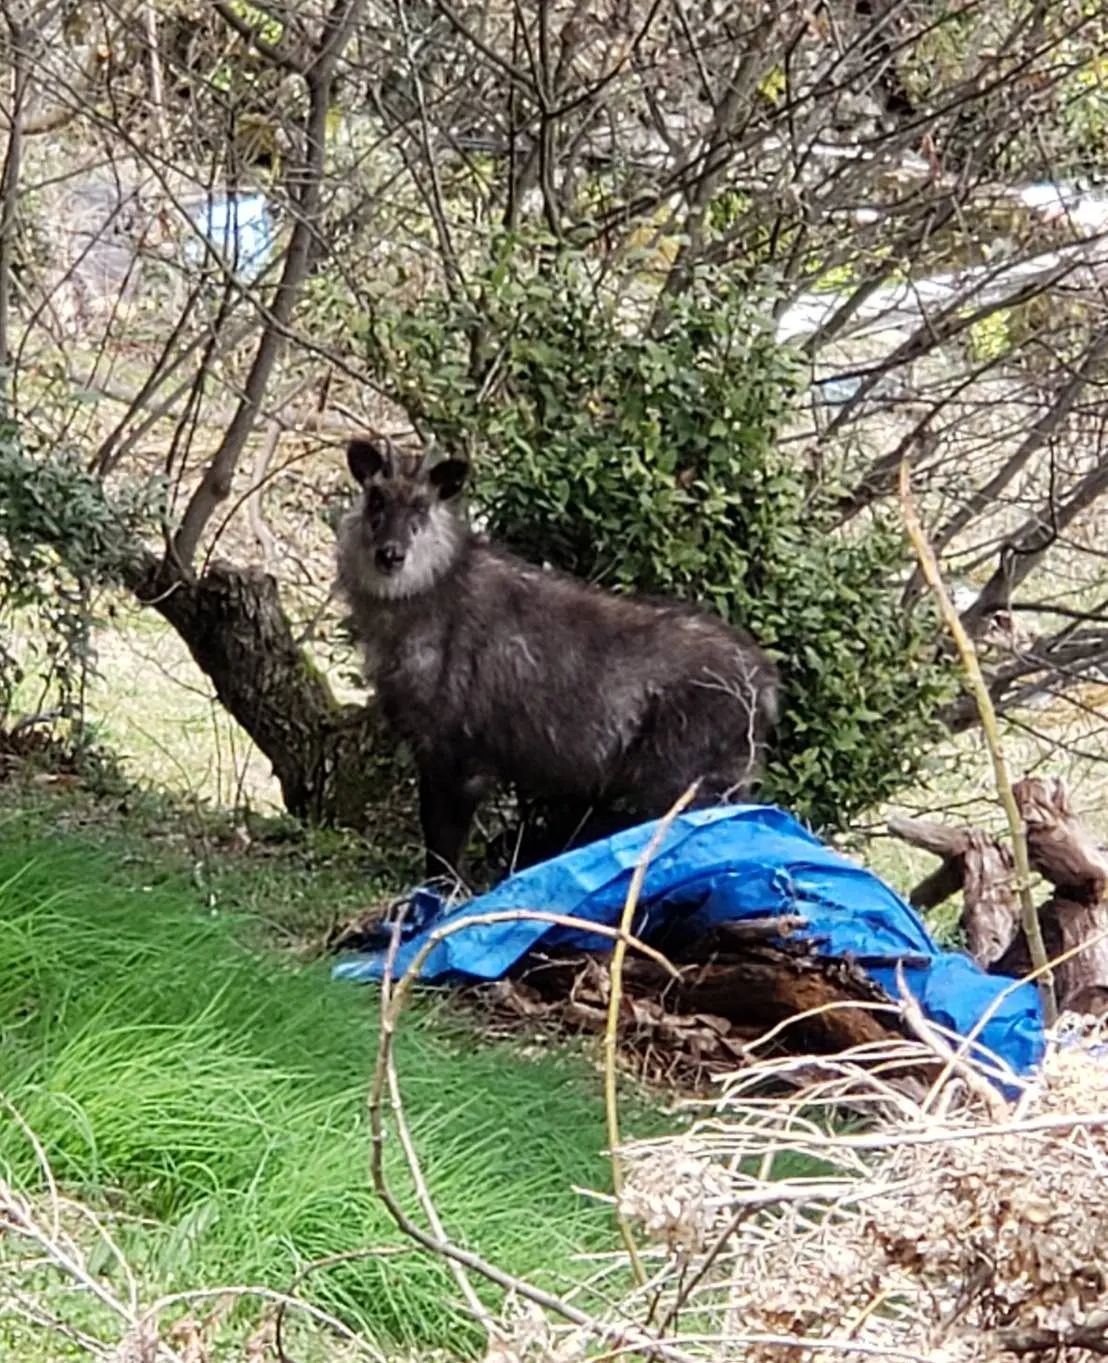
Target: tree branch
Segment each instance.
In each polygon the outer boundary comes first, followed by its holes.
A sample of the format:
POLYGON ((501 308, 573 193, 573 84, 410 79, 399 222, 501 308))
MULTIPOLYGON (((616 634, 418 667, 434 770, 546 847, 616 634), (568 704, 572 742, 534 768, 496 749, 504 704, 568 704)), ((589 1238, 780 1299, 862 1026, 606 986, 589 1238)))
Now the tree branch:
POLYGON ((260 55, 273 64, 289 72, 300 75, 305 73, 307 62, 305 54, 295 52, 285 38, 277 45, 266 40, 227 0, 211 0, 213 8, 228 26, 232 29, 260 55))
MULTIPOLYGON (((1028 434, 996 474, 967 498, 936 534, 933 547, 939 555, 971 522, 974 518, 994 504, 1004 490, 1025 467, 1032 457, 1053 435, 1069 415, 1108 352, 1108 328, 1104 328, 1086 350, 1079 364, 1075 367, 1049 407, 1034 422, 1028 434)), ((923 586, 918 570, 907 588, 907 595, 913 595, 923 586)))
POLYGON ((1007 607, 1013 588, 1026 578, 1041 562, 1062 531, 1093 505, 1108 488, 1108 453, 1102 452, 1099 462, 1075 485, 1067 499, 1059 505, 1047 503, 1037 515, 1028 519, 1002 544, 999 564, 974 602, 962 615, 963 624, 971 635, 979 635, 996 612, 1007 607))
POLYGON ((228 428, 201 481, 190 500, 171 546, 178 569, 190 572, 202 532, 219 504, 230 495, 232 476, 257 417, 264 394, 284 343, 284 336, 306 277, 321 203, 328 114, 336 62, 364 0, 338 0, 331 10, 317 53, 303 74, 309 91, 305 160, 300 172, 300 191, 296 198, 296 218, 276 294, 245 385, 243 396, 228 428))
POLYGON ((10 362, 10 317, 17 215, 21 173, 25 106, 30 77, 29 60, 26 48, 27 31, 15 18, 9 6, 4 6, 13 53, 11 70, 12 88, 12 109, 10 126, 0 181, 0 384, 6 392, 8 386, 6 373, 10 362))

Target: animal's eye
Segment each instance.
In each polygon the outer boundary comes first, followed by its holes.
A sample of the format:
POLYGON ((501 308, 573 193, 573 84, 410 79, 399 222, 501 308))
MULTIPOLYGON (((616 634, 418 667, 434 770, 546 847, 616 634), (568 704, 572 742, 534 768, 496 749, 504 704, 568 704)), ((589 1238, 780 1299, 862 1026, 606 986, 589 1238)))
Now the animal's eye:
POLYGON ((429 512, 430 504, 426 498, 419 498, 413 501, 413 510, 417 515, 424 516, 429 512))
POLYGON ((378 516, 383 512, 385 504, 385 497, 378 487, 370 487, 366 493, 365 505, 367 513, 372 516, 378 516))

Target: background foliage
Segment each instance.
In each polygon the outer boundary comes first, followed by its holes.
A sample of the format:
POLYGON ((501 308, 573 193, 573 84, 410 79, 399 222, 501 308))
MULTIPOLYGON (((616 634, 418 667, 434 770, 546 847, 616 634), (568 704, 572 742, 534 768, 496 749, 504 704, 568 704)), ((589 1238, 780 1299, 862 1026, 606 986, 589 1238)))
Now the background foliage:
MULTIPOLYGON (((478 473, 473 508, 490 534, 533 562, 548 563, 609 587, 700 600, 752 632, 780 663, 785 683, 784 716, 767 779, 768 794, 821 825, 838 825, 906 783, 938 731, 937 709, 950 694, 950 678, 929 643, 932 620, 904 612, 898 587, 907 548, 894 518, 880 513, 860 533, 835 530, 837 488, 804 475, 796 448, 781 444, 785 422, 805 375, 799 357, 772 337, 769 300, 720 270, 699 269, 691 286, 659 310, 623 308, 591 280, 587 260, 570 251, 549 255, 514 245, 475 285, 478 305, 440 293, 414 308, 396 308, 383 293, 364 331, 373 374, 442 446, 473 458, 478 473)), ((603 685, 603 678, 582 678, 582 686, 603 685)))
POLYGON ((476 508, 490 530, 520 550, 611 585, 696 596, 746 624, 781 656, 789 689, 770 793, 824 825, 848 822, 931 766, 931 743, 975 723, 937 660, 937 635, 899 531, 895 471, 907 455, 927 525, 980 646, 998 705, 1046 752, 1097 761, 1090 732, 1108 659, 1101 507, 1108 488, 1108 421, 1100 401, 1108 349, 1104 290, 1108 203, 1094 185, 1106 143, 1102 5, 976 0, 940 11, 873 0, 704 4, 361 0, 255 3, 130 0, 33 8, 0 2, 5 142, 0 178, 0 368, 21 458, 44 467, 64 535, 25 493, 41 483, 31 468, 4 485, 6 554, 21 585, 2 601, 8 719, 93 712, 136 771, 242 803, 279 800, 324 819, 350 819, 349 791, 374 790, 362 826, 394 838, 381 804, 409 799, 408 784, 374 779, 380 743, 331 594, 334 517, 350 496, 340 448, 358 428, 458 445, 477 460, 476 508), (96 529, 102 509, 118 505, 110 544, 96 529), (54 658, 77 658, 72 684, 54 658))

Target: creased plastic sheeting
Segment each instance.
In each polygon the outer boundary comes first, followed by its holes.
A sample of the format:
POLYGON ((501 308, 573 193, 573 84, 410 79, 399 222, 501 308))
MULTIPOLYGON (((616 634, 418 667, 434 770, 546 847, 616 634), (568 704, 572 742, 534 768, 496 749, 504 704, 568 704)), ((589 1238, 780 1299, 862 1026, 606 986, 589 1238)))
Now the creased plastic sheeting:
MULTIPOLYGON (((733 805, 688 812, 675 820, 647 869, 633 931, 645 941, 670 946, 693 940, 711 926, 752 917, 797 913, 809 922, 804 934, 819 954, 851 958, 895 998, 898 960, 906 983, 927 1018, 965 1037, 979 1025, 974 1041, 1018 1074, 1030 1072, 1044 1053, 1044 1031, 1035 986, 984 973, 966 954, 940 951, 913 909, 876 876, 836 853, 780 809, 759 805, 733 805)), ((611 926, 618 924, 632 875, 658 825, 652 821, 522 871, 486 894, 447 911, 428 891, 420 891, 418 920, 398 949, 394 973, 404 975, 434 930, 495 912, 526 910, 555 912, 611 926)), ((434 945, 419 975, 425 981, 498 980, 536 945, 600 951, 610 949, 612 940, 599 934, 531 920, 464 926, 434 945)), ((385 953, 343 959, 332 970, 336 978, 361 980, 382 978, 385 953)))

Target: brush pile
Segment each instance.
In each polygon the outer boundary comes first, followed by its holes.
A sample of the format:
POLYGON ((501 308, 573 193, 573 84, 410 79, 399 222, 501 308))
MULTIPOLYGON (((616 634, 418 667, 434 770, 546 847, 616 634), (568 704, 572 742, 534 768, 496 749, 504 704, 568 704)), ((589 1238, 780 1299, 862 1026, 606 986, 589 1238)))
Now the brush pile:
POLYGON ((865 1136, 839 1134, 798 1107, 774 1114, 768 1105, 747 1102, 739 1084, 717 1105, 725 1123, 706 1122, 683 1143, 684 1173, 674 1192, 662 1193, 656 1149, 637 1150, 624 1196, 625 1210, 677 1251, 698 1233, 701 1257, 737 1215, 747 1212, 714 1271, 706 1272, 687 1309, 715 1311, 734 1335, 735 1356, 778 1361, 811 1357, 817 1340, 843 1358, 894 1354, 969 1363, 1040 1351, 1075 1362, 1108 1350, 1108 1098, 1108 1071, 1092 1037, 1052 1045, 1040 1081, 1007 1113, 976 1100, 946 1114, 936 1092, 917 1105, 903 1098, 865 1136), (693 1150, 730 1181, 725 1195, 715 1191, 713 1232, 697 1233, 706 1213, 695 1189, 715 1189, 713 1181, 689 1172, 693 1150), (790 1155, 809 1170, 770 1185, 764 1173, 790 1155), (669 1225, 642 1214, 653 1203, 644 1185, 655 1188, 653 1205, 672 1205, 676 1214, 669 1225), (797 1342, 783 1351, 782 1336, 797 1342))
POLYGON ((0 729, 0 781, 7 781, 19 774, 29 775, 38 783, 63 787, 77 785, 81 770, 81 762, 73 746, 51 732, 50 724, 61 716, 61 711, 52 711, 45 714, 31 716, 18 722, 8 729, 0 729))
MULTIPOLYGON (((989 1086, 967 1082, 946 1065, 936 1084, 915 1100, 887 1086, 869 1054, 863 1066, 850 1056, 819 1061, 822 1074, 787 1096, 765 1097, 768 1082, 800 1070, 798 1061, 765 1059, 730 1077, 682 1135, 624 1148, 624 1185, 617 1204, 639 1242, 644 1286, 606 1310, 627 1260, 613 1260, 591 1285, 597 1305, 592 1334, 616 1330, 619 1322, 644 1321, 657 1358, 789 1363, 886 1359, 912 1363, 996 1363, 1030 1357, 1085 1363, 1108 1353, 1108 1049, 1097 1022, 1067 1014, 1052 1036, 1042 1072, 1011 1104, 989 1086), (843 1104, 868 1118, 844 1128, 843 1104)), ((492 1354, 501 1363, 571 1363, 585 1356, 583 1333, 547 1319, 545 1334, 533 1309, 512 1337, 512 1323, 492 1354)))
MULTIPOLYGON (((682 960, 674 960, 676 979, 651 959, 629 954, 623 965, 619 1033, 623 1062, 647 1083, 695 1092, 747 1062, 749 1044, 757 1041, 795 1053, 832 1054, 870 1044, 880 1044, 905 1033, 899 1007, 853 962, 820 956, 803 937, 803 918, 769 918, 730 925, 696 943, 682 960)), ((521 1023, 544 1031, 602 1035, 606 1029, 611 985, 608 956, 532 952, 508 979, 464 989, 463 997, 483 1013, 490 1031, 518 1036, 521 1023)))
MULTIPOLYGON (((678 952, 669 952, 670 973, 656 960, 630 952, 623 963, 618 1038, 622 1063, 648 1084, 695 1093, 709 1089, 715 1079, 748 1062, 751 1043, 790 1054, 835 1054, 914 1035, 900 1001, 894 1000, 865 972, 862 962, 818 954, 801 916, 774 916, 725 924, 678 952)), ((490 1036, 519 1037, 521 1031, 553 1039, 570 1035, 603 1036, 607 1025, 611 981, 609 954, 532 949, 508 975, 494 982, 458 985, 454 993, 490 1036)), ((388 943, 390 909, 364 914, 341 926, 326 944, 332 952, 383 950, 388 943)), ((912 1062, 904 1079, 927 1073, 912 1062)))

